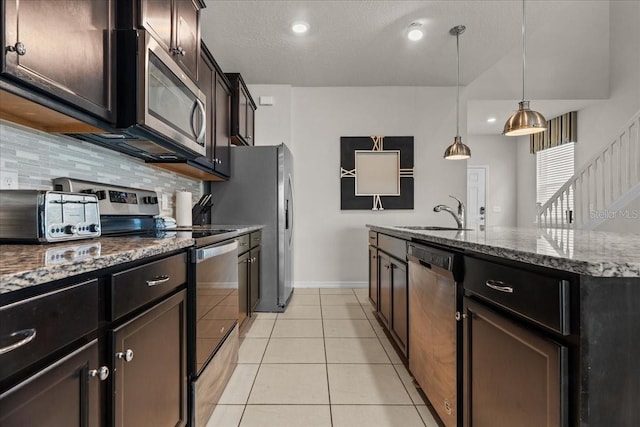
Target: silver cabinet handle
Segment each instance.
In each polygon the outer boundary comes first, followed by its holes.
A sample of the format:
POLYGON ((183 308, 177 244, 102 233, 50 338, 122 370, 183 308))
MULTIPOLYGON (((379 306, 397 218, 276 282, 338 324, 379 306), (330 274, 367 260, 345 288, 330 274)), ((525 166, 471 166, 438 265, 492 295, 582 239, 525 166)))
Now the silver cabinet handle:
POLYGON ((170 280, 170 276, 166 275, 161 275, 151 280, 147 280, 146 282, 149 287, 155 286, 169 281, 170 280))
POLYGON ((9 337, 18 337, 22 336, 23 338, 13 344, 0 348, 0 355, 10 352, 31 342, 36 336, 36 328, 26 329, 17 331, 10 334, 9 337))
POLYGON ((7 52, 15 52, 20 56, 24 56, 26 53, 26 49, 25 45, 21 42, 17 42, 16 44, 12 46, 10 45, 5 48, 7 52))
POLYGON ((487 280, 485 283, 487 287, 502 292, 508 293, 512 293, 514 292, 513 287, 509 286, 508 286, 503 282, 496 280, 487 280))
POLYGON ((243 242, 239 243, 239 246, 246 246, 247 244, 243 242))
POLYGON ((94 377, 98 377, 100 381, 103 381, 107 379, 109 375, 109 371, 108 367, 104 366, 101 367, 95 370, 89 370, 88 372, 89 376, 94 377))
POLYGON ((117 352, 115 355, 117 358, 126 360, 125 361, 125 362, 129 362, 132 360, 133 360, 134 355, 133 350, 129 349, 128 349, 123 352, 117 352))

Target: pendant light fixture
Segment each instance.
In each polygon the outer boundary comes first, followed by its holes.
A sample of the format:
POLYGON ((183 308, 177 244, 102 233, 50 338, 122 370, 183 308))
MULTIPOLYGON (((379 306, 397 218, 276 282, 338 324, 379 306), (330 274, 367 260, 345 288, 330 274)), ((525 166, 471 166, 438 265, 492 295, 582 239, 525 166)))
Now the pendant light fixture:
POLYGON ((519 110, 510 117, 505 124, 503 134, 509 136, 516 136, 527 135, 542 132, 547 129, 547 125, 546 120, 542 114, 529 108, 529 101, 525 100, 525 87, 526 45, 525 41, 526 37, 525 14, 525 0, 523 0, 522 12, 522 100, 519 104, 519 110))
POLYGON ((445 151, 444 158, 448 160, 461 160, 470 158, 471 152, 468 146, 462 143, 462 140, 459 131, 459 109, 460 99, 459 78, 460 70, 459 47, 459 37, 467 28, 461 24, 450 29, 450 34, 456 36, 457 56, 457 90, 456 113, 456 135, 453 143, 445 151))

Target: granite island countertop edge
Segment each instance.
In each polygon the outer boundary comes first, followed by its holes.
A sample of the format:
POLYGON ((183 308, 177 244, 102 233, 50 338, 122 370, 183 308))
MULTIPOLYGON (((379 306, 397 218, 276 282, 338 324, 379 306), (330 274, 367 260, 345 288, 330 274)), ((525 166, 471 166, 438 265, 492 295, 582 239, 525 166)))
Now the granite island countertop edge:
MULTIPOLYGON (((555 254, 543 253, 522 247, 518 247, 518 242, 524 246, 533 244, 532 239, 541 230, 504 227, 495 231, 489 230, 482 232, 486 242, 476 241, 480 232, 473 230, 468 232, 419 230, 413 230, 390 226, 366 224, 371 230, 388 234, 409 240, 415 240, 447 246, 456 249, 464 250, 558 270, 565 271, 587 276, 600 277, 640 277, 640 254, 629 254, 628 248, 620 249, 618 254, 614 249, 609 248, 609 253, 598 258, 598 254, 601 248, 596 248, 577 250, 570 256, 559 253, 555 254), (504 239, 503 235, 511 235, 516 237, 512 240, 504 239)), ((574 230, 574 238, 579 238, 586 235, 589 239, 584 246, 593 240, 602 245, 607 245, 607 239, 618 243, 624 236, 628 241, 628 245, 638 251, 640 247, 640 235, 621 236, 614 233, 592 232, 585 232, 574 230)))

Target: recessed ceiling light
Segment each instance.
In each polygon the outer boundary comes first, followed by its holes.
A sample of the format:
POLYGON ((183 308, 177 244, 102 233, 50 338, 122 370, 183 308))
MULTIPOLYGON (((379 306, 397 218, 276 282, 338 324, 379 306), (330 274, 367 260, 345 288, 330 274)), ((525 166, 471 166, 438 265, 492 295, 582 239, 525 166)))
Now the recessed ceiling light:
POLYGON ((306 33, 309 29, 309 25, 307 22, 299 21, 292 24, 291 29, 294 33, 298 34, 302 34, 306 33))
POLYGON ((408 30, 407 34, 407 38, 412 41, 417 41, 423 38, 424 34, 422 30, 422 24, 415 22, 410 24, 408 30))
POLYGON ((492 123, 496 122, 496 118, 495 117, 491 117, 487 119, 487 123, 492 123))

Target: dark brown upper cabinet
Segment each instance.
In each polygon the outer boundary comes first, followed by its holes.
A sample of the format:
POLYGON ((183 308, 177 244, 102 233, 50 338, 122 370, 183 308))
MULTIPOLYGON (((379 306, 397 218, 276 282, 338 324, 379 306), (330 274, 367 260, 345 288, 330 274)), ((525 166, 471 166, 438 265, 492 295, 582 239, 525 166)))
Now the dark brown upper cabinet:
MULTIPOLYGON (((2 78, 25 88, 89 113, 110 123, 114 122, 115 115, 114 78, 114 57, 115 0, 77 0, 64 2, 41 0, 20 1, 16 0, 3 0, 2 5, 3 42, 2 69, 2 78)), ((12 116, 21 111, 11 111, 12 116)))
POLYGON ((255 111, 257 107, 247 88, 242 76, 238 73, 227 73, 226 75, 231 84, 232 97, 231 100, 231 132, 232 142, 237 145, 255 145, 255 111))
POLYGON ((192 80, 198 81, 198 68, 200 53, 200 10, 206 6, 202 0, 140 0, 139 24, 148 31, 168 52, 172 54, 176 61, 192 80))
POLYGON ((207 131, 206 138, 207 158, 212 162, 215 172, 223 177, 230 177, 230 152, 231 136, 230 132, 231 106, 231 88, 228 80, 205 45, 202 44, 201 49, 198 86, 207 96, 207 131))

